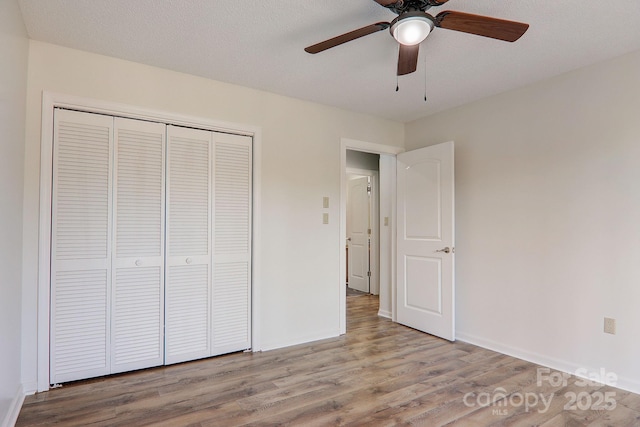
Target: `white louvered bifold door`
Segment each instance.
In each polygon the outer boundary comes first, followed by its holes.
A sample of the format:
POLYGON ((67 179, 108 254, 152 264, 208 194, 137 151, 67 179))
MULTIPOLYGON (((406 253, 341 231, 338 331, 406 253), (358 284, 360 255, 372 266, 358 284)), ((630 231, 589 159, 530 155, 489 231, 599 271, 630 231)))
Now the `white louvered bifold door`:
POLYGON ((165 363, 168 364, 210 356, 211 246, 211 192, 212 132, 172 126, 167 126, 167 228, 165 312, 165 363))
POLYGON ((56 109, 54 113, 54 136, 52 208, 50 360, 50 383, 58 383, 108 374, 110 369, 110 309, 109 305, 110 295, 111 217, 110 213, 112 172, 111 163, 113 144, 113 117, 56 109))
POLYGON ((212 306, 212 355, 221 354, 251 348, 251 224, 252 189, 251 137, 227 134, 215 133, 214 158, 214 252, 212 306))
POLYGON ((163 326, 164 327, 164 157, 166 125, 138 120, 115 118, 115 131, 113 215, 114 221, 112 295, 112 342, 111 373, 121 372, 164 364, 163 326))

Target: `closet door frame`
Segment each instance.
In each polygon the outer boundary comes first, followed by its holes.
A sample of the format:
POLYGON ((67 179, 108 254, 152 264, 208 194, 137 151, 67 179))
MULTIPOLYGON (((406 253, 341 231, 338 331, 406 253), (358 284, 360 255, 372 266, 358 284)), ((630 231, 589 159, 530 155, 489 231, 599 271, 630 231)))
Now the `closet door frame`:
POLYGON ((50 387, 49 379, 50 375, 49 361, 50 347, 50 308, 51 223, 53 150, 54 108, 59 108, 110 115, 120 117, 159 122, 171 125, 191 127, 200 129, 248 136, 252 138, 252 248, 259 248, 251 253, 251 276, 252 280, 251 303, 252 334, 251 339, 252 351, 261 351, 261 334, 259 322, 261 307, 261 255, 259 250, 261 243, 261 160, 262 132, 260 127, 246 124, 226 122, 150 109, 123 104, 51 92, 43 90, 42 99, 40 169, 40 193, 39 216, 37 306, 33 308, 37 317, 37 339, 36 348, 31 347, 30 340, 24 340, 23 351, 37 354, 37 384, 32 384, 38 392, 47 391, 50 387))

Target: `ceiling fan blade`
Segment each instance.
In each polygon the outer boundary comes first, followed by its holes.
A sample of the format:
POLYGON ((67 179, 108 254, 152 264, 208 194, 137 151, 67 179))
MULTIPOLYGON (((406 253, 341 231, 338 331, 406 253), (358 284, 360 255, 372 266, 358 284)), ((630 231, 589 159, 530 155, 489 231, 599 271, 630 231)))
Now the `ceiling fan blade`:
POLYGON ((393 5, 399 2, 401 0, 373 0, 375 1, 379 4, 386 7, 387 6, 393 5))
POLYGON ((308 47, 304 49, 307 53, 315 54, 334 47, 356 39, 389 28, 390 24, 386 22, 378 22, 335 37, 308 47))
POLYGON ((410 46, 399 44, 399 53, 397 73, 398 76, 409 74, 415 72, 417 68, 418 57, 419 51, 419 44, 410 46))
POLYGON ((528 24, 461 12, 449 11, 443 11, 436 16, 435 25, 438 27, 496 39, 513 42, 519 39, 529 28, 528 24))

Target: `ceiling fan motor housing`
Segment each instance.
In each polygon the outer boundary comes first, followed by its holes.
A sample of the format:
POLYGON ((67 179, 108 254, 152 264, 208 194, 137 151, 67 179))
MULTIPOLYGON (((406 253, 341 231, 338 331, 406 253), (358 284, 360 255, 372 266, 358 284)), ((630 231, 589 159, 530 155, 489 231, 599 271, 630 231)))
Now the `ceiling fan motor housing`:
POLYGON ((421 11, 423 12, 435 6, 439 6, 445 3, 448 0, 400 0, 395 3, 385 6, 387 8, 391 10, 395 13, 399 15, 409 12, 414 11, 421 11))

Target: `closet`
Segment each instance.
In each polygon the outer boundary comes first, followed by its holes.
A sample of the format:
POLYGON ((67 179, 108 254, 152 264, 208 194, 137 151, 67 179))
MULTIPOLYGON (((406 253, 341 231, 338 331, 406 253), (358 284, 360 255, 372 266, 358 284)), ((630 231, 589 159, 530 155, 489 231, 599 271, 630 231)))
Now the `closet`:
POLYGON ((251 348, 251 137, 183 127, 154 122, 55 108, 54 115, 51 264, 50 380, 52 384, 207 357, 251 348))

